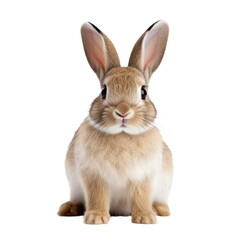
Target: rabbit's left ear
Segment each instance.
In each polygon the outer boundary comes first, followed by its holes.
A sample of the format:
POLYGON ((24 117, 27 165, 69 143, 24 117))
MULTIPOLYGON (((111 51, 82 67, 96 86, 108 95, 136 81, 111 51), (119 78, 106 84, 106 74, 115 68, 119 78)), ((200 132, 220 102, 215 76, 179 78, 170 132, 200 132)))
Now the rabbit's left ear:
POLYGON ((129 61, 129 66, 134 67, 141 71, 145 77, 147 84, 152 74, 158 67, 163 57, 167 43, 169 30, 167 22, 161 20, 157 22, 150 26, 138 40, 135 45, 131 53, 129 61))
POLYGON ((120 63, 118 55, 114 46, 108 37, 100 30, 94 25, 92 23, 88 22, 88 23, 83 24, 81 28, 81 34, 84 48, 86 56, 90 66, 97 75, 99 79, 101 84, 102 84, 104 77, 109 70, 115 67, 120 67, 120 63))

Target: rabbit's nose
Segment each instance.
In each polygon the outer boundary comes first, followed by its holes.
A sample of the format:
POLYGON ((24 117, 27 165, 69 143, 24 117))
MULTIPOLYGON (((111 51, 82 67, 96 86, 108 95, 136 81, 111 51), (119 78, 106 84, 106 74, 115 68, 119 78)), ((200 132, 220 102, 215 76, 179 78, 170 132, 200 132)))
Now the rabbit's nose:
POLYGON ((114 117, 118 119, 121 118, 121 119, 124 118, 128 119, 132 117, 134 115, 134 111, 133 110, 126 102, 123 101, 119 103, 118 106, 114 109, 113 113, 114 117))
POLYGON ((130 119, 134 114, 133 110, 131 108, 128 112, 123 114, 116 110, 114 110, 113 114, 116 119, 130 119))
POLYGON ((115 109, 115 114, 120 117, 123 118, 124 118, 130 113, 127 113, 123 115, 117 111, 115 109))

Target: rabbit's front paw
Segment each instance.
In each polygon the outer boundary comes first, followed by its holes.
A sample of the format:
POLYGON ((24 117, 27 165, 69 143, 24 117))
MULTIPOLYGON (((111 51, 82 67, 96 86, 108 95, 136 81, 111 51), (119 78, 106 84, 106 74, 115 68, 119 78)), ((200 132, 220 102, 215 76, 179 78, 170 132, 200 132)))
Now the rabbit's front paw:
POLYGON ((132 221, 133 223, 144 224, 153 224, 157 223, 156 217, 154 213, 155 212, 149 212, 145 213, 143 212, 139 212, 135 214, 134 213, 132 217, 132 221))
POLYGON ((110 216, 108 212, 97 211, 93 211, 89 210, 91 211, 86 211, 85 215, 84 216, 84 222, 87 224, 104 224, 108 223, 110 216))

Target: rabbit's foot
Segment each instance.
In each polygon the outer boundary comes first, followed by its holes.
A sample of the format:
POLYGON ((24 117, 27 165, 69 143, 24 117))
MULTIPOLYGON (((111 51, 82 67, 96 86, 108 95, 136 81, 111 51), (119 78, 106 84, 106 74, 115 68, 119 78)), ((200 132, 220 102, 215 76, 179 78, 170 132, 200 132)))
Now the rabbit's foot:
POLYGON ((155 202, 154 204, 153 202, 153 210, 155 211, 158 216, 170 216, 170 211, 168 205, 160 203, 155 202))
POLYGON ((110 218, 110 216, 108 212, 98 211, 92 210, 88 210, 90 211, 86 211, 84 217, 84 222, 87 224, 104 224, 108 223, 108 222, 110 218))
POLYGON ((63 203, 60 207, 58 213, 59 216, 78 216, 83 215, 84 211, 84 207, 83 204, 77 203, 70 201, 63 203))
POLYGON ((143 224, 153 224, 157 223, 156 217, 154 212, 140 212, 133 214, 132 218, 132 222, 134 223, 143 224))

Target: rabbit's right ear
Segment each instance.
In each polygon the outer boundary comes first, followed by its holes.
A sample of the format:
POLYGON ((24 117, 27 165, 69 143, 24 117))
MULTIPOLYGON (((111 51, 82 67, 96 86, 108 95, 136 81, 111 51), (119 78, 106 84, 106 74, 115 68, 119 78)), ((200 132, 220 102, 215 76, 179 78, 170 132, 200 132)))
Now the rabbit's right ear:
POLYGON ((135 45, 131 53, 129 61, 129 66, 134 67, 141 71, 143 74, 147 83, 148 83, 150 78, 152 74, 158 67, 163 57, 167 43, 169 30, 168 26, 166 22, 162 20, 160 20, 149 27, 144 33, 138 40, 135 45))
POLYGON ((87 59, 90 65, 93 70, 97 75, 99 79, 101 84, 103 80, 106 73, 111 69, 115 67, 120 67, 120 63, 118 55, 114 46, 112 43, 105 34, 100 31, 96 26, 89 22, 84 24, 83 24, 81 28, 81 34, 84 48, 87 59))

